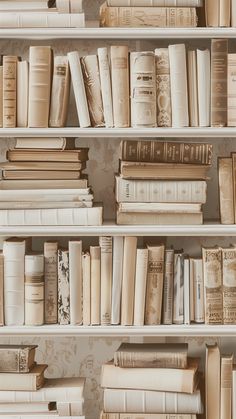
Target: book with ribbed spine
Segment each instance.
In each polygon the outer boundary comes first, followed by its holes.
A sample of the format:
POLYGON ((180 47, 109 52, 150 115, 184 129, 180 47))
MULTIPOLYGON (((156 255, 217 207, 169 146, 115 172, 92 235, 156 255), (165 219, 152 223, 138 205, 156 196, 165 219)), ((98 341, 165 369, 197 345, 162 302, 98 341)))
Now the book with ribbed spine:
POLYGON ((236 302, 236 247, 229 247, 227 248, 222 248, 222 266, 223 288, 223 324, 236 324, 236 312, 235 308, 236 302))
POLYGON ((159 48, 155 50, 156 64, 156 81, 157 93, 156 97, 157 101, 157 126, 164 127, 171 127, 172 121, 171 96, 170 71, 169 52, 168 48, 159 48))
POLYGON ((211 42, 211 127, 223 127, 227 126, 228 115, 227 104, 227 73, 228 51, 228 39, 212 39, 211 42))
POLYGON ((221 387, 220 392, 221 396, 220 407, 220 419, 231 419, 232 417, 232 384, 233 362, 233 354, 229 354, 231 355, 222 355, 221 360, 221 387))
POLYGON ((230 156, 225 158, 218 158, 218 166, 219 188, 219 196, 220 212, 220 216, 221 224, 234 224, 235 222, 234 198, 236 191, 234 182, 233 169, 233 160, 230 156))
POLYGON ((4 56, 3 59, 3 128, 12 128, 16 127, 16 100, 17 78, 17 66, 18 56, 4 56))
POLYGON ((162 318, 163 324, 167 325, 171 325, 173 321, 173 308, 174 286, 174 250, 172 249, 166 249, 165 252, 165 264, 163 284, 163 297, 162 318))

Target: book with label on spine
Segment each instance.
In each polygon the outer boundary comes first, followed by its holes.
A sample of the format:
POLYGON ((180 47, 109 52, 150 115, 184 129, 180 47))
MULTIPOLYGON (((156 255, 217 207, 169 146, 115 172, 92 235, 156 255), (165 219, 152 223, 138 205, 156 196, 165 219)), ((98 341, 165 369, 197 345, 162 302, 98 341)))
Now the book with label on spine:
POLYGON ((124 236, 113 236, 113 267, 112 290, 112 304, 111 323, 115 325, 120 324, 121 318, 121 296, 122 288, 123 268, 124 246, 124 236))
POLYGON ((170 72, 169 52, 168 48, 159 48, 155 50, 156 64, 156 84, 157 92, 156 96, 157 102, 157 126, 162 127, 171 127, 172 121, 171 98, 170 72))
POLYGON ((54 66, 52 82, 51 100, 49 118, 49 127, 64 127, 66 124, 68 109, 70 89, 70 73, 69 66, 68 57, 64 56, 56 56, 54 59, 54 66))
POLYGON ((121 325, 126 326, 133 326, 134 304, 135 279, 136 262, 137 242, 137 237, 130 237, 126 236, 124 239, 123 265, 122 291, 121 306, 121 325))
POLYGON ((164 275, 163 286, 162 319, 162 323, 166 325, 171 325, 173 320, 173 302, 174 280, 174 250, 172 249, 166 249, 165 252, 165 264, 164 275))
POLYGON ((20 372, 14 373, 0 373, 1 380, 0 381, 0 391, 11 391, 11 390, 15 391, 19 390, 20 391, 36 391, 40 389, 44 384, 45 380, 44 376, 44 372, 48 365, 42 365, 36 364, 30 372, 26 373, 18 373, 20 372))
POLYGON ((184 324, 184 256, 183 251, 177 251, 174 255, 174 284, 173 307, 173 324, 184 324))
POLYGON ((99 246, 90 246, 91 266, 91 325, 100 325, 101 323, 101 317, 100 319, 101 311, 101 247, 99 246))
POLYGON ((39 326, 44 324, 44 273, 44 254, 29 254, 25 256, 25 325, 32 326, 39 326))
POLYGON ((228 248, 222 248, 222 266, 223 288, 223 324, 236 324, 236 309, 235 311, 236 303, 236 247, 230 247, 228 248))
POLYGON ((82 324, 83 317, 82 306, 82 294, 83 290, 82 285, 83 287, 82 278, 82 240, 76 241, 69 241, 69 281, 70 303, 70 324, 74 325, 78 325, 82 324))
POLYGON ((223 355, 221 358, 221 385, 220 392, 221 396, 220 407, 220 419, 231 419, 232 417, 232 383, 233 361, 233 354, 229 355, 223 355))
POLYGON ((110 52, 111 60, 111 68, 112 92, 113 106, 114 128, 123 128, 130 127, 130 102, 129 93, 130 89, 129 74, 129 61, 128 46, 111 46, 110 52))
POLYGON ((69 250, 63 249, 58 249, 58 323, 62 325, 70 324, 70 286, 69 279, 70 281, 69 272, 69 250))
POLYGON ((91 260, 90 253, 86 252, 82 254, 82 263, 83 285, 83 325, 87 326, 90 325, 91 321, 91 260))
POLYGON ((205 319, 204 298, 204 288, 203 267, 203 263, 202 259, 196 259, 191 259, 191 263, 193 279, 193 287, 194 309, 194 322, 197 323, 204 323, 205 319))
POLYGON ((210 126, 210 108, 211 86, 211 64, 210 53, 209 49, 201 50, 197 48, 197 78, 198 100, 199 127, 206 127, 210 126))
POLYGON ((28 97, 29 75, 29 69, 28 62, 26 61, 18 61, 17 64, 17 76, 16 99, 16 119, 17 121, 16 126, 19 127, 27 127, 28 123, 28 97))
POLYGON ((0 345, 0 372, 13 373, 29 373, 35 363, 35 354, 37 345, 0 345))
POLYGON ((144 326, 145 309, 146 289, 147 278, 148 260, 148 249, 138 248, 136 254, 136 270, 135 279, 134 302, 134 320, 133 322, 134 326, 144 326))
MULTIPOLYGON (((17 78, 17 68, 18 56, 3 56, 3 128, 12 128, 16 127, 16 100, 17 78)), ((1 16, 0 19, 1 21, 1 16)))
POLYGON ((220 352, 217 344, 212 345, 206 345, 206 355, 205 374, 206 398, 205 403, 206 419, 220 419, 220 366, 221 368, 220 352))
POLYGON ((227 73, 228 51, 228 39, 212 39, 211 42, 211 127, 223 127, 227 126, 228 115, 227 112, 227 73))
POLYGON ((0 65, 0 127, 3 127, 3 67, 4 66, 0 65))
POLYGON ((81 28, 85 27, 85 17, 84 13, 77 13, 75 14, 51 12, 29 11, 23 11, 25 12, 20 11, 18 12, 14 11, 10 13, 1 13, 0 18, 0 28, 81 28))
POLYGON ((107 2, 108 6, 127 7, 180 7, 202 7, 203 5, 203 1, 201 0, 107 0, 107 2))
POLYGON ((106 128, 111 128, 114 126, 113 109, 112 97, 111 78, 111 71, 109 59, 108 54, 108 48, 98 48, 97 53, 98 51, 98 57, 100 77, 101 86, 101 90, 103 106, 105 124, 106 128))
POLYGON ((219 187, 219 194, 220 214, 220 218, 221 224, 234 224, 235 222, 234 198, 236 192, 234 183, 233 168, 233 160, 230 156, 225 158, 218 158, 218 165, 219 187))
POLYGON ((44 251, 45 273, 45 324, 56 324, 58 317, 58 297, 57 299, 58 291, 58 242, 54 242, 50 241, 51 242, 44 242, 44 251))
POLYGON ((205 324, 223 324, 223 298, 222 275, 222 258, 221 249, 217 247, 215 248, 204 248, 203 246, 202 250, 203 266, 204 284, 205 290, 204 294, 205 304, 205 324))
POLYGON ((0 253, 0 326, 3 326, 4 324, 4 257, 2 251, 0 253))
POLYGON ((111 325, 111 315, 112 293, 112 267, 113 269, 112 262, 112 237, 105 236, 101 236, 99 239, 99 244, 101 248, 101 325, 111 325))

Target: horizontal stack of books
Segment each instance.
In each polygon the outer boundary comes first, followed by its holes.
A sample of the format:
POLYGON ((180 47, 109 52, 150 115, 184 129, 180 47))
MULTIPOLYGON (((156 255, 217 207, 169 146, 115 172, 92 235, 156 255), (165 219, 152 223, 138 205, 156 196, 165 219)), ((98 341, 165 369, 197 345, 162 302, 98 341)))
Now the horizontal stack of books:
POLYGON ((203 224, 203 218, 202 205, 206 202, 207 178, 207 173, 212 163, 212 145, 207 144, 149 141, 141 141, 125 140, 121 142, 120 163, 120 174, 116 178, 117 223, 118 224, 177 224, 203 224))
POLYGON ((200 391, 198 387, 199 376, 198 375, 198 359, 187 358, 188 344, 129 344, 123 343, 114 355, 114 361, 103 365, 101 376, 101 386, 104 390, 103 412, 101 414, 101 419, 121 419, 127 417, 134 419, 141 417, 145 419, 196 419, 198 414, 203 414, 203 409, 200 391))
POLYGON ((75 148, 73 140, 61 138, 50 139, 46 138, 25 139, 17 139, 15 148, 8 151, 7 156, 8 162, 0 164, 2 171, 2 180, 0 180, 0 211, 1 225, 101 225, 103 209, 98 204, 93 205, 93 194, 88 182, 88 177, 83 172, 87 165, 89 148, 75 148))
POLYGON ((46 379, 43 375, 48 365, 38 365, 35 361, 35 354, 37 346, 27 345, 0 345, 0 418, 16 417, 21 419, 36 418, 53 419, 58 417, 67 419, 71 418, 76 419, 84 419, 84 393, 85 379, 81 378, 46 379))
POLYGON ((85 15, 83 9, 83 0, 0 0, 0 28, 78 28, 85 27, 85 15))
POLYGON ((222 224, 236 224, 236 163, 236 153, 232 152, 230 157, 219 157, 218 162, 219 189, 220 213, 220 219, 222 224))

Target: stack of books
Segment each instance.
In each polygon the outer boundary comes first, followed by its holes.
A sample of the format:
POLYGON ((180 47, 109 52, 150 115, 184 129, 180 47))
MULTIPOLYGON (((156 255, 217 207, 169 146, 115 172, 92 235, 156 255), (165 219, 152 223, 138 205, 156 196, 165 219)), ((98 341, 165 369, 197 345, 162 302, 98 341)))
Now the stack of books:
POLYGON ((101 414, 101 419, 121 419, 127 417, 134 419, 138 418, 157 419, 196 419, 196 415, 203 413, 200 390, 198 388, 199 375, 198 374, 198 359, 187 358, 188 344, 131 344, 123 343, 114 355, 114 361, 103 365, 101 376, 101 386, 104 390, 103 412, 101 414))
POLYGON ((43 374, 48 365, 38 365, 35 361, 35 354, 37 346, 27 345, 0 345, 0 418, 16 417, 21 419, 36 418, 53 419, 58 417, 62 418, 84 419, 84 393, 85 379, 81 378, 46 379, 43 374))
POLYGON ((70 144, 69 139, 61 138, 50 139, 46 138, 17 139, 15 148, 7 151, 8 162, 0 164, 2 171, 2 180, 0 180, 0 209, 1 225, 101 225, 103 208, 98 205, 93 205, 93 194, 88 183, 88 177, 83 172, 86 168, 86 164, 88 160, 88 148, 75 148, 73 140, 70 144))
POLYGON ((83 0, 0 0, 0 28, 76 28, 85 27, 85 15, 83 9, 83 0))
POLYGON ((219 189, 220 213, 220 219, 222 224, 236 224, 236 153, 232 152, 230 157, 219 157, 218 162, 219 189))
POLYGON ((120 172, 116 179, 117 224, 183 224, 203 224, 202 204, 206 203, 207 173, 212 163, 212 145, 207 144, 149 141, 141 141, 125 140, 121 142, 120 163, 120 172))

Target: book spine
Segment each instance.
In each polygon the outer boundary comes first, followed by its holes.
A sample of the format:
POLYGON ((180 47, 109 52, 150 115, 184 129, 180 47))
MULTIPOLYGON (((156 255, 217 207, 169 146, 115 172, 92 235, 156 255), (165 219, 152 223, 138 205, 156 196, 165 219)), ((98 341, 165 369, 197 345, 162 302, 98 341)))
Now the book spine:
POLYGON ((157 123, 156 118, 156 81, 155 56, 153 52, 130 52, 130 67, 131 83, 130 87, 131 93, 131 125, 133 128, 144 127, 156 127, 157 123))
POLYGON ((105 124, 106 128, 111 128, 114 126, 113 109, 112 97, 111 78, 111 72, 109 60, 108 55, 108 48, 98 48, 98 56, 100 76, 101 88, 103 108, 104 112, 104 116, 105 124))
POLYGON ((83 415, 83 402, 79 401, 77 402, 57 402, 56 405, 59 416, 59 417, 63 416, 68 417, 80 416, 83 415))
POLYGON ((28 95, 29 77, 29 73, 28 62, 26 61, 18 61, 17 64, 17 93, 16 98, 17 100, 16 105, 17 123, 17 127, 27 127, 28 123, 28 95))
POLYGON ((194 293, 194 259, 191 258, 190 261, 190 265, 189 280, 189 284, 190 302, 190 323, 195 321, 195 316, 194 293))
POLYGON ((235 196, 234 187, 233 166, 233 162, 232 158, 219 158, 218 163, 219 188, 220 213, 221 224, 234 224, 235 220, 234 207, 234 194, 235 196))
POLYGON ((44 255, 26 255, 25 258, 25 325, 32 326, 38 326, 44 324, 44 255))
POLYGON ((17 74, 17 62, 18 58, 15 56, 4 56, 3 59, 3 128, 12 128, 16 127, 16 96, 17 74))
POLYGON ((227 121, 227 126, 231 127, 235 127, 236 125, 236 115, 235 117, 236 109, 236 77, 235 79, 236 71, 236 54, 228 54, 228 65, 227 86, 227 108, 228 112, 227 121))
POLYGON ((210 51, 207 49, 203 51, 198 49, 197 50, 197 72, 198 94, 198 102, 199 124, 200 127, 206 127, 210 126, 210 112, 211 82, 211 66, 210 51))
POLYGON ((203 248, 202 251, 203 264, 204 284, 205 291, 204 295, 205 305, 205 324, 223 324, 223 304, 222 281, 222 259, 221 250, 218 248, 203 248))
POLYGON ((93 127, 104 127, 104 117, 102 97, 101 88, 99 67, 98 64, 98 59, 96 55, 90 55, 81 58, 81 64, 85 87, 86 92, 91 123, 93 127))
POLYGON ((70 88, 70 75, 68 57, 58 56, 54 58, 54 67, 52 85, 51 100, 49 122, 49 127, 64 127, 66 123, 68 108, 70 88))
POLYGON ((49 12, 50 13, 36 11, 34 12, 15 12, 9 13, 0 13, 0 27, 3 28, 81 28, 85 27, 85 17, 84 13, 76 14, 55 13, 49 12))
POLYGON ((58 259, 58 242, 44 242, 44 250, 45 272, 45 324, 56 324, 58 319, 58 259))
POLYGON ((161 322, 162 300, 163 287, 164 271, 164 245, 154 247, 148 246, 148 262, 147 283, 146 296, 145 319, 145 325, 159 325, 161 322))
POLYGON ((90 271, 91 259, 90 254, 87 252, 82 255, 82 262, 83 282, 83 325, 87 326, 90 325, 91 321, 91 269, 90 271))
POLYGON ((69 241, 69 276, 70 298, 70 323, 73 325, 78 325, 82 324, 83 315, 82 310, 82 296, 83 290, 82 285, 83 287, 82 280, 82 241, 69 241))
POLYGON ((34 128, 44 128, 48 127, 49 111, 50 104, 51 82, 51 75, 52 53, 51 48, 46 46, 41 47, 37 46, 30 47, 29 70, 29 108, 28 123, 29 127, 34 128))
POLYGON ((3 66, 0 66, 0 128, 3 127, 3 66))
POLYGON ((148 249, 137 249, 136 256, 136 268, 135 281, 134 314, 134 323, 133 321, 134 326, 143 326, 144 324, 145 309, 146 289, 147 276, 148 260, 148 249))
POLYGON ((171 97, 170 71, 169 53, 168 48, 159 48, 155 50, 156 62, 156 86, 157 92, 156 96, 157 100, 157 126, 162 127, 171 127, 172 123, 171 97))
POLYGON ((0 251, 0 326, 3 326, 4 324, 4 257, 2 253, 0 251))
POLYGON ((211 44, 211 126, 216 127, 223 127, 227 126, 227 70, 228 48, 228 39, 212 39, 211 44))
POLYGON ((202 7, 203 5, 203 1, 201 0, 108 0, 107 2, 108 6, 113 7, 135 7, 139 6, 144 7, 202 7))
POLYGON ((115 128, 125 128, 130 126, 130 106, 129 93, 130 89, 129 82, 129 65, 128 46, 112 46, 110 51, 111 57, 111 64, 112 86, 113 112, 114 120, 114 124, 115 128))
POLYGON ((204 298, 204 291, 203 270, 203 264, 202 259, 193 259, 193 282, 194 304, 194 321, 197 323, 204 323, 205 319, 204 298))
POLYGON ((206 0, 205 2, 205 6, 206 26, 209 27, 219 27, 220 23, 220 1, 222 0, 217 1, 213 0, 206 0))
POLYGON ((190 318, 190 262, 189 257, 185 257, 184 260, 184 323, 185 325, 189 325, 191 323, 190 318))
POLYGON ((197 57, 196 50, 189 50, 187 53, 187 60, 188 66, 187 64, 188 76, 188 88, 189 110, 189 122, 191 127, 198 127, 199 125, 198 103, 198 97, 197 76, 197 57))
POLYGON ((112 237, 107 237, 103 236, 99 238, 99 244, 101 248, 101 325, 111 325, 111 315, 112 293, 112 237))
POLYGON ((133 325, 134 303, 135 279, 136 260, 137 242, 137 237, 124 237, 124 245, 123 268, 122 290, 121 309, 121 324, 124 326, 129 326, 133 325))
POLYGON ((69 272, 69 251, 60 249, 58 251, 58 324, 65 325, 70 323, 70 295, 69 272))
POLYGON ((229 355, 231 356, 222 356, 221 361, 221 388, 220 395, 221 393, 220 412, 220 419, 231 419, 232 417, 232 383, 233 361, 233 355, 229 355))
POLYGON ((83 0, 69 0, 70 6, 70 12, 71 14, 78 13, 82 13, 83 11, 83 0))
POLYGON ((220 18, 219 22, 219 26, 222 27, 230 27, 231 15, 231 0, 220 0, 220 4, 219 17, 220 18))
MULTIPOLYGON (((144 414, 141 416, 145 419, 196 419, 197 415, 179 414, 144 414)), ((113 413, 102 413, 100 417, 100 419, 138 419, 140 416, 137 414, 128 413, 130 414, 113 413)))
POLYGON ((234 0, 231 0, 231 25, 232 27, 236 27, 236 4, 234 0))
POLYGON ((115 325, 120 324, 121 318, 121 293, 122 287, 123 267, 124 245, 124 237, 120 236, 114 236, 113 241, 113 268, 112 291, 112 304, 111 323, 115 325))
POLYGON ((165 269, 163 285, 163 324, 166 325, 170 325, 172 324, 173 316, 173 302, 174 268, 174 250, 170 249, 172 250, 165 250, 165 269))
POLYGON ((223 287, 223 324, 235 324, 236 322, 236 274, 235 270, 236 256, 236 248, 230 248, 224 249, 223 247, 222 251, 222 255, 223 287))
POLYGON ((183 253, 179 252, 181 253, 176 253, 174 256, 174 287, 173 308, 173 324, 184 324, 184 257, 183 253))
POLYGON ((59 13, 70 13, 70 0, 56 0, 56 7, 59 13))
POLYGON ((91 325, 100 325, 101 323, 100 315, 101 311, 101 247, 99 246, 90 246, 91 266, 91 325))

